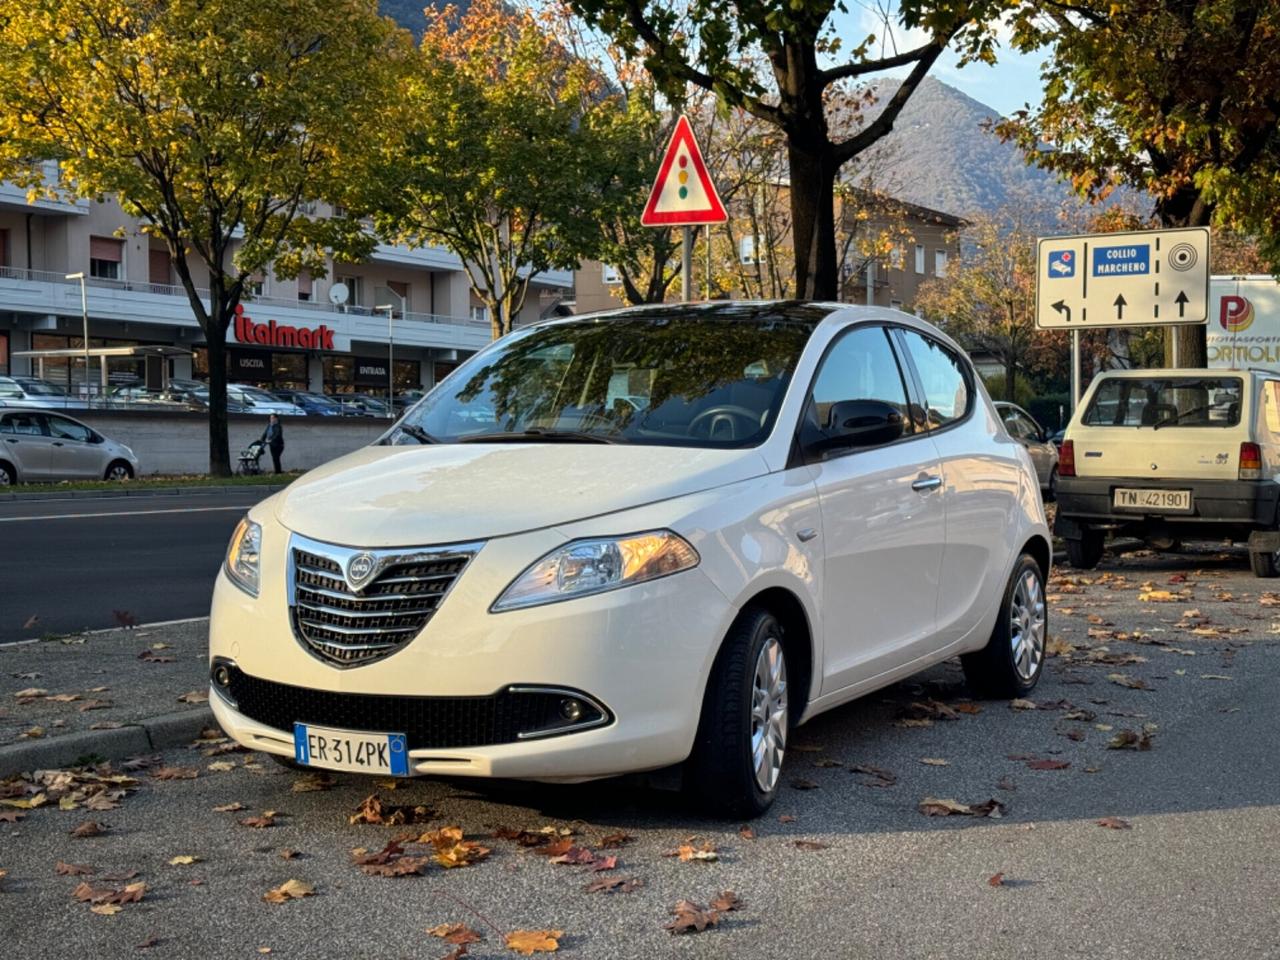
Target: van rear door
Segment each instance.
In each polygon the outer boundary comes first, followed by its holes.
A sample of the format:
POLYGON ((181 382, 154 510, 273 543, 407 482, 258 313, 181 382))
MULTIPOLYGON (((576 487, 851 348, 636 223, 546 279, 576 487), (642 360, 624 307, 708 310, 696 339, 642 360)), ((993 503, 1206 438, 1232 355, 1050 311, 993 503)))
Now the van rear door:
POLYGON ((1072 442, 1077 477, 1156 479, 1234 480, 1238 478, 1240 443, 1247 439, 1251 400, 1247 378, 1237 375, 1206 375, 1198 373, 1155 372, 1145 376, 1114 376, 1101 379, 1066 435, 1072 442))

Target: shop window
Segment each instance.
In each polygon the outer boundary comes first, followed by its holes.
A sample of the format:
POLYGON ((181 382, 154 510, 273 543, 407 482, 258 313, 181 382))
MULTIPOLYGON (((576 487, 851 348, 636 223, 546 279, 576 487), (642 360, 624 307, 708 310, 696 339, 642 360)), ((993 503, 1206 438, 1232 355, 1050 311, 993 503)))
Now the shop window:
POLYGON ((421 388, 421 363, 416 360, 395 360, 394 365, 394 382, 397 392, 401 391, 421 388))
POLYGON ((114 238, 91 236, 90 241, 90 277, 107 280, 123 280, 123 241, 114 238))
POLYGON ((289 389, 305 391, 309 390, 308 361, 307 354, 275 352, 272 359, 272 369, 275 389, 289 389))
POLYGON ((354 358, 349 356, 326 356, 322 358, 324 387, 326 393, 349 393, 354 391, 354 377, 355 369, 354 358))

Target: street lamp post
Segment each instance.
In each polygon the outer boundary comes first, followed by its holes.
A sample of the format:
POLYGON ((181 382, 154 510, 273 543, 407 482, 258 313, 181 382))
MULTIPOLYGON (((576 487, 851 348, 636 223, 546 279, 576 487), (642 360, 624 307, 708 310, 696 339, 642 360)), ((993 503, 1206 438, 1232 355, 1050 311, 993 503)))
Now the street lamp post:
POLYGON ((66 280, 78 280, 80 284, 82 307, 83 333, 84 362, 85 366, 84 383, 86 406, 89 402, 91 369, 90 362, 89 326, 87 304, 86 274, 83 271, 64 275, 66 280))
POLYGON ((376 305, 375 310, 386 310, 388 319, 388 417, 394 420, 394 376, 393 353, 393 334, 394 304, 376 305))

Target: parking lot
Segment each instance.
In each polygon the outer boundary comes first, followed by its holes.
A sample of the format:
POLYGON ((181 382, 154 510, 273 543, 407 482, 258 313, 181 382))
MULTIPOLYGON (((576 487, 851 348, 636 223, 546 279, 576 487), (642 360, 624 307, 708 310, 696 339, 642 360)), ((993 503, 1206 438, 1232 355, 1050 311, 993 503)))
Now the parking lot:
MULTIPOLYGON (((7 943, 16 957, 208 955, 215 936, 218 956, 443 957, 460 948, 428 932, 442 924, 464 924, 478 934, 468 957, 511 956, 505 936, 521 931, 551 931, 533 941, 573 956, 1108 957, 1280 957, 1280 842, 1274 828, 1280 786, 1274 689, 1280 673, 1280 591, 1252 578, 1239 550, 1112 557, 1086 576, 1059 569, 1050 585, 1052 659, 1030 702, 971 702, 955 662, 828 714, 797 731, 783 774, 788 785, 772 812, 749 824, 712 821, 691 814, 676 795, 629 781, 566 786, 305 776, 212 740, 130 764, 129 780, 100 786, 53 776, 9 782, 0 814, 0 901, 7 943), (383 824, 351 822, 371 794, 381 799, 383 824), (435 832, 454 825, 489 854, 435 832), (299 898, 262 899, 292 879, 299 898), (704 914, 671 912, 681 899, 707 908, 704 914), (96 837, 71 835, 88 820, 103 827, 96 837), (127 792, 116 800, 86 802, 101 789, 127 792), (43 794, 34 810, 11 805, 43 794)), ((88 680, 55 658, 37 679, 32 647, 1 652, 4 712, 10 736, 31 709, 43 721, 78 704, 13 696, 31 686, 89 697, 88 680)), ((178 645, 179 666, 198 667, 198 644, 178 645)), ((139 643, 126 634, 92 642, 139 643)))

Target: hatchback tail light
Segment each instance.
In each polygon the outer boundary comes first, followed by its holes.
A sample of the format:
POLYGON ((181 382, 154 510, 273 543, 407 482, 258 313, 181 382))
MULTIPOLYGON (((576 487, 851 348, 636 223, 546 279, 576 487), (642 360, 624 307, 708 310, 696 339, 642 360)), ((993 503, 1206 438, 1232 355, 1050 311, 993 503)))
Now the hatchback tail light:
POLYGON ((1060 477, 1076 477, 1074 454, 1074 446, 1072 440, 1064 440, 1059 453, 1059 461, 1058 468, 1060 477))
POLYGON ((1243 442, 1240 447, 1239 462, 1239 480, 1254 480, 1261 479, 1262 473, 1262 455, 1260 445, 1250 442, 1243 442))

